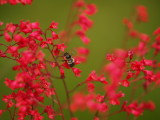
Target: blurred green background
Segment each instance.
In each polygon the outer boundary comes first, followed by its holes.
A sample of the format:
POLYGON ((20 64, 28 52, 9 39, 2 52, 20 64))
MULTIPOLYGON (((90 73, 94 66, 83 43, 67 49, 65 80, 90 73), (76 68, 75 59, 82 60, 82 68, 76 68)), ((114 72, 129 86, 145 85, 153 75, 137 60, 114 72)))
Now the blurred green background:
MULTIPOLYGON (((90 0, 90 2, 95 3, 98 9, 98 13, 91 18, 94 22, 93 28, 89 30, 87 35, 91 38, 91 42, 88 47, 91 51, 88 62, 85 64, 77 66, 79 68, 83 71, 81 78, 76 78, 70 70, 66 71, 68 75, 66 81, 70 89, 74 87, 78 82, 83 81, 92 70, 99 70, 101 66, 104 59, 106 53, 115 48, 120 48, 124 37, 125 31, 124 25, 122 23, 122 19, 130 16, 133 9, 135 5, 144 5, 147 7, 149 14, 149 22, 136 25, 136 29, 137 29, 141 32, 151 35, 154 30, 160 26, 160 17, 159 13, 160 9, 160 0, 90 0)), ((40 22, 42 29, 47 28, 51 22, 53 20, 59 23, 59 29, 56 31, 60 31, 64 29, 66 22, 69 10, 71 6, 72 2, 71 0, 34 0, 32 5, 25 5, 27 6, 19 5, 12 6, 10 5, 4 5, 0 6, 0 21, 7 23, 11 22, 14 23, 19 23, 20 20, 29 20, 32 22, 36 21, 40 22)), ((4 78, 9 77, 7 78, 14 79, 14 73, 11 68, 15 63, 7 59, 0 59, 0 109, 4 108, 4 104, 1 100, 2 96, 10 93, 9 89, 4 85, 4 78)), ((144 115, 139 117, 138 120, 148 120, 155 119, 160 120, 160 91, 157 90, 147 95, 144 99, 148 100, 151 99, 156 103, 157 107, 155 111, 148 111, 144 112, 144 115)), ((64 89, 60 80, 56 80, 55 85, 62 101, 65 99, 64 89)), ((88 114, 88 111, 84 112, 79 112, 75 114, 78 116, 79 120, 92 120, 93 116, 88 114)), ((70 51, 75 47, 84 46, 82 42, 78 38, 74 38, 69 46, 70 51)), ((125 120, 125 113, 122 113, 109 118, 109 120, 125 120)), ((6 112, 0 119, 1 120, 9 120, 9 116, 6 112)), ((139 41, 133 40, 130 42, 134 44, 139 41)), ((68 112, 66 109, 65 114, 68 118, 68 112)), ((127 95, 131 92, 126 91, 128 89, 125 89, 127 95)), ((116 107, 111 110, 114 111, 118 108, 116 107)), ((46 104, 50 104, 49 101, 46 101, 46 104)), ((1 42, 4 39, 0 38, 1 42)), ((61 118, 58 116, 57 120, 61 118)))

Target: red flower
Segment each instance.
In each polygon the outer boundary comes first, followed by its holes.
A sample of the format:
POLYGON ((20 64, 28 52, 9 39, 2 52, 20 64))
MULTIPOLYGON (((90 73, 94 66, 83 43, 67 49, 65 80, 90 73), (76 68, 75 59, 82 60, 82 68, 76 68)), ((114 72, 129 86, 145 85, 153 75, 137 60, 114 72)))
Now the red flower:
POLYGON ((87 79, 86 80, 88 81, 97 80, 97 76, 98 77, 96 73, 96 71, 92 71, 89 75, 87 79))
POLYGON ((131 63, 131 69, 136 71, 140 71, 144 69, 145 68, 143 63, 142 63, 138 61, 135 61, 131 63))
POLYGON ((74 6, 79 8, 85 6, 85 4, 84 0, 77 0, 74 5, 74 6))
POLYGON ((2 115, 5 110, 0 110, 0 117, 2 115))
POLYGON ((50 28, 57 29, 58 27, 58 23, 57 23, 53 21, 52 22, 49 27, 50 28))
POLYGON ((139 18, 137 18, 139 21, 146 22, 148 21, 148 17, 147 8, 146 7, 141 5, 142 6, 138 6, 136 7, 137 13, 137 17, 139 18))
POLYGON ((98 108, 99 112, 102 112, 103 113, 107 111, 108 109, 108 107, 106 103, 100 103, 99 105, 98 103, 98 108))
POLYGON ((56 34, 53 30, 52 35, 52 39, 55 40, 59 38, 58 35, 59 34, 56 34))
POLYGON ((78 118, 74 117, 72 117, 71 120, 78 120, 78 118))
POLYGON ((61 44, 57 44, 56 46, 58 50, 64 51, 66 47, 67 48, 68 47, 64 45, 66 44, 63 43, 61 44))
POLYGON ((9 53, 14 57, 18 57, 19 53, 18 52, 18 46, 9 46, 7 52, 9 53))
POLYGON ((4 25, 3 24, 2 20, 1 22, 0 20, 0 26, 4 25))
POLYGON ((85 31, 92 27, 93 23, 88 17, 82 14, 82 15, 79 16, 78 24, 81 26, 84 31, 85 31))
POLYGON ((127 27, 128 29, 132 29, 133 27, 133 23, 126 18, 125 19, 124 17, 123 22, 127 27))
MULTIPOLYGON (((31 23, 32 30, 33 29, 40 29, 40 26, 38 22, 35 22, 31 23)), ((28 1, 32 1, 30 0, 25 0, 28 1)))
POLYGON ((150 38, 147 34, 141 33, 143 34, 139 34, 139 37, 142 41, 147 42, 151 39, 150 38))
POLYGON ((129 35, 133 38, 139 37, 137 36, 139 35, 138 31, 134 30, 130 30, 129 33, 129 35))
POLYGON ((6 32, 4 34, 4 38, 7 42, 11 42, 11 40, 12 40, 10 35, 6 32))
POLYGON ((84 44, 89 44, 90 42, 90 40, 86 35, 84 30, 78 30, 76 33, 80 38, 84 44))
POLYGON ((87 15, 92 15, 96 13, 97 11, 96 5, 92 4, 89 4, 86 6, 87 10, 86 8, 85 12, 87 15))
POLYGON ((61 66, 59 69, 60 69, 60 73, 62 78, 64 77, 64 70, 61 66))
POLYGON ((89 49, 82 47, 81 47, 77 49, 78 54, 83 55, 88 55, 89 53, 89 49))
POLYGON ((80 77, 81 75, 80 74, 82 71, 80 69, 76 68, 72 68, 73 73, 74 71, 75 76, 80 77))
POLYGON ((88 91, 90 92, 94 92, 94 89, 95 87, 93 83, 87 83, 88 91))
POLYGON ((121 82, 122 86, 127 87, 131 86, 130 85, 130 82, 128 80, 124 80, 121 82))
POLYGON ((11 23, 7 24, 5 29, 9 32, 14 33, 17 27, 17 26, 11 23))
POLYGON ((100 120, 98 117, 94 117, 94 120, 100 120))
POLYGON ((55 118, 55 114, 54 111, 51 106, 46 106, 44 110, 45 113, 47 113, 49 119, 53 120, 55 118))
POLYGON ((153 35, 157 35, 160 34, 160 27, 156 29, 153 33, 153 35))

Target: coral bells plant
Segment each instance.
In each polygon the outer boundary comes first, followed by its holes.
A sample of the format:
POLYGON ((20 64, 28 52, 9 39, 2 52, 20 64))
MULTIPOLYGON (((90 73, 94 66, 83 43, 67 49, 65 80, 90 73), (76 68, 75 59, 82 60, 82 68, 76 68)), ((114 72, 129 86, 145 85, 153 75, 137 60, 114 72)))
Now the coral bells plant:
MULTIPOLYGON (((142 116, 145 110, 154 110, 156 106, 152 98, 147 100, 143 100, 143 97, 159 87, 160 83, 160 70, 159 72, 160 63, 157 56, 160 54, 160 28, 155 29, 152 35, 145 34, 137 30, 133 25, 149 21, 148 20, 148 14, 147 9, 144 5, 139 5, 134 8, 134 12, 132 18, 124 18, 123 23, 126 28, 126 36, 123 42, 123 48, 116 48, 111 52, 106 54, 105 61, 100 71, 92 70, 85 80, 82 79, 76 86, 71 88, 67 85, 73 80, 65 81, 68 76, 66 70, 73 72, 76 77, 81 77, 81 71, 85 72, 85 69, 80 71, 79 66, 86 63, 89 55, 91 51, 87 48, 91 41, 86 32, 91 29, 93 25, 93 22, 90 17, 97 12, 97 8, 95 4, 87 2, 83 0, 76 0, 71 7, 71 9, 65 30, 61 31, 58 28, 58 22, 52 21, 45 30, 42 30, 39 22, 32 22, 28 20, 22 20, 18 23, 6 23, 0 22, 0 36, 3 40, 0 44, 1 49, 0 54, 0 59, 12 60, 16 63, 12 68, 15 74, 15 78, 4 78, 4 84, 12 91, 7 95, 3 95, 2 101, 5 105, 5 108, 0 107, 0 116, 3 120, 3 114, 8 113, 10 120, 42 120, 47 119, 54 120, 58 119, 65 120, 69 119, 72 120, 80 120, 78 115, 76 113, 80 111, 89 111, 92 120, 106 120, 112 116, 121 113, 126 113, 126 120, 127 120, 132 116, 135 120, 140 116, 142 116), (68 44, 71 43, 74 37, 78 37, 85 45, 75 48, 76 53, 74 56, 67 51, 68 44), (55 86, 55 79, 62 82, 58 84, 63 84, 66 98, 65 100, 61 98, 55 86), (127 43, 130 42, 130 39, 137 39, 139 40, 137 45, 131 47, 127 47, 127 43), (119 107, 117 111, 111 111, 115 106, 119 107), (130 92, 129 96, 126 96, 126 92, 123 88, 130 92), (50 103, 45 103, 46 100, 51 101, 50 103), (146 57, 149 53, 151 57, 146 57)), ((8 3, 14 5, 21 3, 24 5, 32 3, 32 0, 0 0, 1 5, 8 3)))

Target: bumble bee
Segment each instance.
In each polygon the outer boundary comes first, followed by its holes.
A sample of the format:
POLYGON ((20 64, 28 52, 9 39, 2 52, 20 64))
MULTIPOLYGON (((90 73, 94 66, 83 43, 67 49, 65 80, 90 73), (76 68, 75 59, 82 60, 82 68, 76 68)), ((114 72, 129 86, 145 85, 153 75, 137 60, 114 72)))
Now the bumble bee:
POLYGON ((65 52, 63 56, 64 56, 65 60, 66 62, 67 60, 67 64, 71 67, 72 67, 76 64, 74 63, 75 61, 73 57, 72 59, 72 57, 69 53, 65 52))

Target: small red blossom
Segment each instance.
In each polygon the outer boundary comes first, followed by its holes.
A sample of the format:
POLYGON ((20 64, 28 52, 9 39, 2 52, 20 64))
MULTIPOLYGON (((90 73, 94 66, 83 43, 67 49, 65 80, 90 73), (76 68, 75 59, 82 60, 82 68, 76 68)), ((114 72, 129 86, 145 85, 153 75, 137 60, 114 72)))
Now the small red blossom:
POLYGON ((130 82, 127 80, 122 80, 122 83, 121 81, 122 86, 127 87, 131 86, 130 85, 130 82))
POLYGON ((38 52, 36 56, 37 59, 41 61, 43 61, 45 56, 45 55, 42 51, 38 51, 38 52))
POLYGON ((64 70, 61 66, 59 69, 60 69, 60 74, 63 79, 64 76, 64 70))
POLYGON ((94 117, 94 120, 100 120, 100 118, 98 117, 94 117))
POLYGON ((63 43, 61 44, 57 44, 56 46, 58 50, 64 51, 66 47, 67 48, 68 47, 64 45, 66 44, 63 43))
POLYGON ((123 104, 123 110, 127 112, 128 114, 132 114, 137 117, 143 114, 144 110, 147 109, 151 110, 155 109, 155 106, 153 102, 151 101, 147 102, 143 102, 139 104, 135 101, 130 104, 128 105, 125 104, 127 103, 123 104))
POLYGON ((157 35, 160 34, 160 27, 156 29, 153 33, 153 35, 157 35))
POLYGON ((126 26, 128 29, 132 29, 133 27, 133 23, 129 20, 126 18, 125 19, 124 17, 123 22, 126 26))
POLYGON ((136 7, 137 13, 137 18, 139 21, 146 22, 148 21, 148 15, 147 8, 145 6, 141 5, 136 7))
POLYGON ((83 55, 88 55, 89 53, 89 49, 82 47, 81 47, 77 49, 78 54, 83 55))
POLYGON ((128 56, 130 59, 131 60, 132 60, 134 52, 133 54, 133 51, 128 51, 128 56))
POLYGON ((103 102, 104 100, 104 96, 101 96, 99 93, 96 98, 97 102, 103 102))
POLYGON ((5 110, 0 110, 0 117, 2 115, 5 110))
MULTIPOLYGON (((33 29, 40 29, 40 24, 38 22, 35 22, 31 23, 32 30, 33 29)), ((28 0, 26 0, 26 1, 27 1, 28 0)))
POLYGON ((72 68, 72 70, 75 75, 75 76, 80 77, 81 75, 80 74, 82 71, 80 69, 76 68, 72 68))
POLYGON ((57 29, 58 27, 58 23, 57 23, 53 21, 52 22, 49 27, 50 28, 57 29))
POLYGON ((140 71, 144 69, 145 68, 143 63, 142 63, 138 61, 135 61, 131 63, 131 69, 136 71, 140 71))
POLYGON ((17 27, 18 26, 11 23, 9 23, 8 25, 7 23, 5 30, 6 28, 6 31, 13 33, 14 33, 17 27))
POLYGON ((153 110, 155 110, 156 106, 155 108, 155 105, 153 101, 149 101, 145 102, 143 102, 139 105, 144 109, 153 110))
POLYGON ((7 52, 11 54, 13 57, 17 57, 19 55, 18 50, 18 46, 9 46, 7 52))
POLYGON ((1 22, 0 20, 0 26, 4 25, 3 24, 2 20, 1 22))
POLYGON ((99 112, 102 112, 103 113, 107 111, 108 109, 108 107, 106 103, 100 103, 99 105, 98 103, 98 108, 99 112))
POLYGON ((51 106, 46 106, 44 110, 45 113, 47 113, 49 119, 53 120, 55 117, 55 113, 51 106))
POLYGON ((78 24, 80 25, 82 29, 86 31, 87 30, 92 27, 93 23, 88 17, 82 14, 82 15, 79 16, 78 24))
POLYGON ((74 117, 72 117, 71 120, 78 120, 78 118, 74 117))
POLYGON ((87 15, 92 15, 96 13, 97 11, 96 5, 92 4, 89 4, 86 6, 87 10, 86 8, 85 12, 87 15))
POLYGON ((133 38, 137 38, 139 35, 138 31, 134 30, 131 29, 129 32, 129 36, 131 36, 133 38))
POLYGON ((59 38, 58 34, 56 34, 53 30, 52 35, 52 39, 55 40, 59 38))
POLYGON ((7 42, 11 42, 12 39, 10 35, 6 32, 4 34, 4 38, 7 42))
POLYGON ((90 92, 94 92, 94 89, 95 87, 93 83, 87 83, 88 91, 90 92))
POLYGON ((116 58, 114 55, 110 54, 106 54, 106 59, 110 61, 114 61, 116 58))
POLYGON ((74 4, 74 6, 80 8, 84 6, 85 6, 85 4, 84 0, 77 0, 74 4))
POLYGON ((85 80, 90 81, 98 79, 97 78, 96 71, 92 71, 89 75, 87 79, 85 80))

